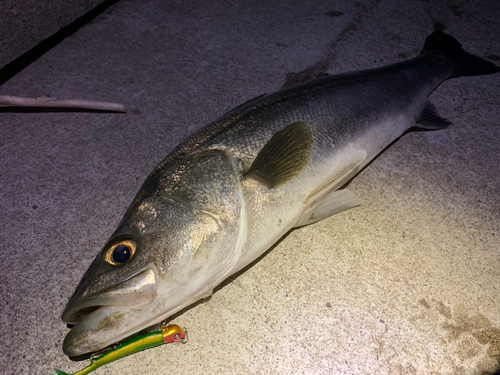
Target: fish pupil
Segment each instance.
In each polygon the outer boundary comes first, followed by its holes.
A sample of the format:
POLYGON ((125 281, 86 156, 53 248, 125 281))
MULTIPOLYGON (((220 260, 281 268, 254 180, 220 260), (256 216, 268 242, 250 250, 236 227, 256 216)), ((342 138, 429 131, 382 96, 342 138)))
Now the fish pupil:
POLYGON ((124 245, 118 245, 113 251, 112 255, 113 261, 119 264, 125 263, 126 262, 130 259, 131 255, 131 250, 128 246, 124 245))

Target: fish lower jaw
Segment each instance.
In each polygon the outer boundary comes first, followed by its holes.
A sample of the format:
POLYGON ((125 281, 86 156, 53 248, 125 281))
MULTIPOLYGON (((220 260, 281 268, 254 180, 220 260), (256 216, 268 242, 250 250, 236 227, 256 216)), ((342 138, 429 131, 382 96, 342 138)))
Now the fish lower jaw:
POLYGON ((181 289, 174 293, 167 293, 167 297, 162 297, 161 286, 159 286, 158 295, 154 300, 137 305, 121 306, 90 306, 78 310, 68 311, 68 316, 62 316, 65 322, 70 323, 70 318, 79 317, 74 322, 74 326, 64 339, 63 350, 68 357, 75 357, 90 353, 94 353, 129 337, 149 327, 155 326, 173 315, 200 300, 209 297, 212 293, 214 285, 210 284, 200 288, 195 288, 191 285, 181 289), (92 308, 89 314, 84 314, 87 308, 92 308))
POLYGON ((112 306, 93 306, 94 310, 90 313, 82 315, 81 310, 76 312, 76 314, 80 314, 78 320, 71 322, 73 326, 66 336, 63 343, 63 352, 70 357, 76 357, 102 349, 112 344, 113 342, 106 344, 97 343, 97 340, 93 339, 93 333, 99 330, 99 327, 104 327, 111 317, 117 314, 116 308, 112 306))
POLYGON ((198 301, 211 295, 212 289, 208 290, 202 290, 189 298, 176 301, 173 307, 163 311, 161 314, 153 313, 156 311, 161 311, 162 302, 158 299, 153 303, 149 303, 133 306, 94 306, 94 310, 88 314, 80 317, 66 336, 63 343, 63 352, 70 357, 77 357, 90 353, 94 353, 119 342, 147 328, 160 323, 169 317, 198 301))

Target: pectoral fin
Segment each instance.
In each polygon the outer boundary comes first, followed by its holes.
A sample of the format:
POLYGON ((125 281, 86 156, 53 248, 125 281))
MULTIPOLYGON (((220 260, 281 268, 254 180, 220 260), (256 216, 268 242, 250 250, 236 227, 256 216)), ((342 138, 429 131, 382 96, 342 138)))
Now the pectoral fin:
POLYGON ((274 188, 291 180, 303 171, 310 162, 313 143, 312 133, 308 125, 303 121, 295 121, 273 135, 256 157, 246 174, 246 178, 252 178, 263 182, 270 188, 274 188))

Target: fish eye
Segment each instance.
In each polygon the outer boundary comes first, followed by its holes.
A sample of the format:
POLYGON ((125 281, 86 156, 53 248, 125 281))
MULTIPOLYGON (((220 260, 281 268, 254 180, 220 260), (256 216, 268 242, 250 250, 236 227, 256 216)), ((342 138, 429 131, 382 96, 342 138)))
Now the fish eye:
POLYGON ((114 248, 112 255, 112 257, 113 261, 120 264, 124 263, 129 260, 131 256, 131 252, 130 248, 126 245, 121 244, 114 248))
POLYGON ((119 265, 123 264, 127 262, 134 256, 136 248, 136 243, 132 240, 120 240, 122 241, 115 242, 104 251, 103 256, 104 260, 108 263, 112 265, 119 265))

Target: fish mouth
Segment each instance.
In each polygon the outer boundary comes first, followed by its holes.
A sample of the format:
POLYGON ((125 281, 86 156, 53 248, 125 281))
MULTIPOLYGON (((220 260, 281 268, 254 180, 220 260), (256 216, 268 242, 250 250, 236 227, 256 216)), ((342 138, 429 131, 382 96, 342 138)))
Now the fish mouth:
POLYGON ((80 299, 76 298, 68 303, 62 315, 62 320, 74 326, 64 339, 63 350, 68 356, 75 357, 102 349, 136 332, 138 326, 143 324, 141 317, 149 314, 143 314, 145 308, 152 303, 158 294, 156 271, 152 269, 146 269, 125 281, 107 289, 98 292, 80 299))

